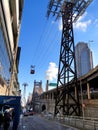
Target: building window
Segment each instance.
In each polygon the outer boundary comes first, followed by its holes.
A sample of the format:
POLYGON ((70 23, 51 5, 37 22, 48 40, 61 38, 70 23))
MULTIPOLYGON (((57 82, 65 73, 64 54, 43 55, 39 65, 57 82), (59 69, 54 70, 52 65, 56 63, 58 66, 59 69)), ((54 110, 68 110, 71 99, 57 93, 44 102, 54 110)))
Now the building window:
POLYGON ((0 74, 5 81, 8 81, 10 78, 10 74, 9 70, 10 66, 10 62, 7 50, 5 41, 2 29, 1 25, 0 27, 0 65, 1 71, 0 69, 0 74))

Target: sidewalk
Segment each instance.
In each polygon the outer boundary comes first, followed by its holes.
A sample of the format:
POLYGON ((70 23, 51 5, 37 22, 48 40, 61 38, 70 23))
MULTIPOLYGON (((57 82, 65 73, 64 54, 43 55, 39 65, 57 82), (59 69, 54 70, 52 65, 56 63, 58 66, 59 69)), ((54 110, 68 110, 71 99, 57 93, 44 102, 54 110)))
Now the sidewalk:
MULTIPOLYGON (((19 126, 18 124, 18 129, 16 130, 23 130, 23 115, 21 115, 20 117, 19 126)), ((11 121, 9 130, 12 130, 13 125, 13 121, 12 123, 11 121)))

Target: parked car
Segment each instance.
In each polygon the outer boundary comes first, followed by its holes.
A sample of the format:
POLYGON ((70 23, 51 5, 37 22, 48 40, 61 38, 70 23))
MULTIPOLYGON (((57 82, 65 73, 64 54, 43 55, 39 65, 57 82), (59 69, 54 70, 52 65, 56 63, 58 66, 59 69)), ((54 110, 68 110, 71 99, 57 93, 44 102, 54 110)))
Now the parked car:
POLYGON ((36 113, 32 111, 28 111, 26 112, 22 115, 27 116, 34 115, 36 113))

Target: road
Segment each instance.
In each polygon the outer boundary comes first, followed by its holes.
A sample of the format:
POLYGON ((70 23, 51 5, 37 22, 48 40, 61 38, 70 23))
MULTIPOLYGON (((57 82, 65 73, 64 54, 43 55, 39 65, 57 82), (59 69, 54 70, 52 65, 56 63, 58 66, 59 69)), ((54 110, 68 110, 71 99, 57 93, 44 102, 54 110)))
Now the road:
POLYGON ((65 125, 63 125, 57 122, 50 120, 48 120, 42 117, 37 115, 32 115, 34 116, 28 116, 24 117, 20 120, 19 129, 17 130, 80 130, 78 129, 74 129, 76 128, 69 127, 65 125))

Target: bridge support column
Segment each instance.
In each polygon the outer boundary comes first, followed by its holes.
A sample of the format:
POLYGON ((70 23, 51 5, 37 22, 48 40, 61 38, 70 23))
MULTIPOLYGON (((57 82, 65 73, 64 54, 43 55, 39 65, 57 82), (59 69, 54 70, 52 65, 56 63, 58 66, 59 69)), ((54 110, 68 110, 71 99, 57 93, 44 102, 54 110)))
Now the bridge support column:
POLYGON ((90 86, 88 82, 87 85, 87 93, 88 99, 91 99, 90 88, 90 86))
POLYGON ((75 98, 77 101, 77 91, 76 87, 74 87, 75 94, 75 98))

